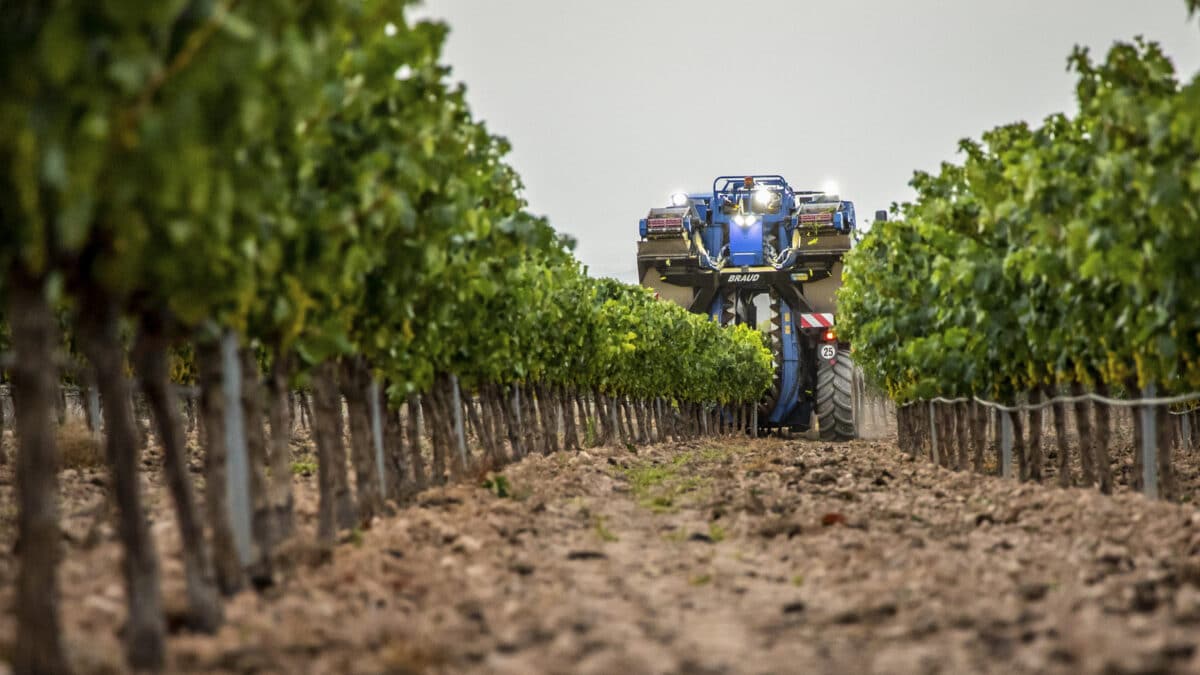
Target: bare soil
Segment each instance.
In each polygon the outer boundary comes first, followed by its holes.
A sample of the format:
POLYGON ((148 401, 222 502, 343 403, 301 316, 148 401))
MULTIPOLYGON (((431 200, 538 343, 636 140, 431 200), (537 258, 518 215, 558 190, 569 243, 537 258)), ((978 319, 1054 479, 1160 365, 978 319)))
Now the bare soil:
MULTIPOLYGON (((900 454, 890 440, 830 445, 813 441, 724 439, 637 449, 605 448, 526 459, 480 485, 431 489, 364 532, 347 532, 333 554, 314 548, 315 477, 296 476, 301 535, 281 555, 281 581, 262 593, 242 592, 226 605, 227 623, 215 636, 190 634, 175 626, 169 642, 170 670, 179 672, 374 673, 1099 673, 1200 673, 1200 515, 1190 506, 1148 501, 1123 489, 1114 497, 947 471, 900 454)), ((105 500, 107 478, 102 469, 83 467, 62 471, 65 561, 61 572, 65 641, 73 664, 82 673, 123 672, 119 636, 124 616, 118 547, 105 500)), ((152 453, 143 464, 152 529, 164 558, 164 593, 170 613, 180 612, 184 596, 175 520, 152 453)), ((0 468, 0 604, 11 605, 14 580, 11 468, 0 468)), ((0 614, 0 657, 16 634, 13 618, 0 614)))

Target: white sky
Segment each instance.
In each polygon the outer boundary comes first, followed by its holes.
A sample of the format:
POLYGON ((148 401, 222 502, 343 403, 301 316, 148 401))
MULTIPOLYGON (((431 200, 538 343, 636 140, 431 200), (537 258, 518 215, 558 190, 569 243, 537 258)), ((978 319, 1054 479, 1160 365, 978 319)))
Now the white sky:
POLYGON ((957 140, 1014 120, 1038 121, 1047 114, 1074 108, 1073 79, 1064 68, 1073 44, 1086 44, 1100 57, 1113 41, 1140 35, 1161 42, 1184 77, 1200 69, 1200 25, 1188 19, 1183 0, 765 0, 750 3, 731 0, 428 0, 416 14, 446 19, 452 30, 444 57, 465 84, 474 113, 514 145, 511 161, 523 178, 531 211, 549 216, 555 227, 578 238, 577 253, 594 274, 634 282, 637 221, 676 190, 703 191, 720 174, 781 173, 797 188, 819 188, 826 180, 837 180, 844 198, 854 200, 861 220, 911 194, 906 185, 914 169, 935 169, 942 160, 954 159, 957 140))

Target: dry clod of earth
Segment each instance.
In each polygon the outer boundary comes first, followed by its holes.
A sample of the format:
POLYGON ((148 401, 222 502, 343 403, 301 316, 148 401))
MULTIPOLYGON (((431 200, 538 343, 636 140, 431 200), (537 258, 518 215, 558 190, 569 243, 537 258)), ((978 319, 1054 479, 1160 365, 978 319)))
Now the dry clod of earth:
MULTIPOLYGON (((834 446, 806 441, 718 440, 626 448, 594 448, 584 453, 529 457, 498 474, 489 474, 486 485, 431 488, 364 530, 348 531, 336 549, 315 546, 315 476, 295 475, 299 537, 280 547, 276 584, 260 594, 247 590, 229 600, 226 625, 214 636, 192 634, 177 620, 168 644, 172 672, 390 673, 1175 673, 1200 672, 1200 516, 1190 507, 1153 502, 1122 490, 1112 498, 1081 489, 1064 490, 948 471, 903 456, 888 442, 857 442, 834 446)), ((119 627, 125 619, 119 555, 102 473, 85 466, 63 470, 64 621, 71 662, 80 673, 120 672, 119 627)), ((177 533, 155 460, 145 478, 151 522, 164 556, 164 594, 169 615, 181 616, 183 586, 177 533)), ((10 549, 0 554, 0 603, 11 604, 15 567, 10 549)), ((10 614, 0 615, 0 654, 16 632, 10 614)), ((0 468, 0 503, 13 503, 9 468, 0 468)))

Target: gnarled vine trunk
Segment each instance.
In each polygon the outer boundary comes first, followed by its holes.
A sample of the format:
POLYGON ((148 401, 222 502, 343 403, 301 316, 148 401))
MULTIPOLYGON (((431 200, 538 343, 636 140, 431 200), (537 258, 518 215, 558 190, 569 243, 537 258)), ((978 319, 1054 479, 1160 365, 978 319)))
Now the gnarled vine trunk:
POLYGON ((362 358, 343 359, 340 382, 340 391, 345 399, 350 435, 350 455, 356 476, 357 522, 365 526, 382 511, 381 478, 379 474, 374 448, 367 397, 370 386, 370 372, 362 358))
POLYGON ((968 440, 968 430, 970 426, 970 404, 966 402, 960 402, 955 404, 954 416, 955 420, 957 455, 957 470, 963 471, 968 468, 970 461, 970 454, 968 440))
POLYGON ((422 410, 421 395, 412 392, 407 398, 407 423, 408 449, 413 475, 414 488, 418 491, 424 489, 427 485, 424 457, 423 453, 421 421, 422 410))
POLYGON ((430 443, 433 448, 433 460, 431 468, 431 479, 434 485, 444 485, 446 481, 446 456, 450 451, 450 432, 447 428, 446 420, 449 416, 449 411, 445 411, 445 402, 437 384, 426 394, 421 396, 421 408, 430 437, 430 443))
POLYGON ((598 388, 593 390, 592 397, 594 402, 597 427, 597 435, 596 444, 602 446, 612 444, 615 432, 612 411, 608 398, 598 388))
POLYGON ((463 400, 466 413, 466 420, 475 431, 479 445, 483 452, 484 457, 481 461, 488 469, 495 468, 499 466, 491 436, 490 429, 485 429, 484 421, 477 411, 475 403, 472 396, 464 396, 463 400))
POLYGON ((946 469, 956 469, 956 448, 955 417, 952 404, 940 403, 937 406, 937 422, 939 426, 940 462, 946 469))
POLYGON ((1155 406, 1154 412, 1156 423, 1157 466, 1159 486, 1159 498, 1166 500, 1174 500, 1176 493, 1176 483, 1173 468, 1174 428, 1167 407, 1161 406, 1155 406))
MULTIPOLYGON (((1042 450, 1043 434, 1043 409, 1035 407, 1029 411, 1029 436, 1028 455, 1029 479, 1035 482, 1040 482, 1043 476, 1043 454, 1042 450)), ((1034 388, 1029 395, 1030 404, 1035 406, 1043 402, 1042 390, 1038 388, 1034 388)))
POLYGON ((336 364, 327 361, 317 366, 313 373, 313 430, 317 448, 319 497, 318 518, 318 539, 323 543, 332 544, 338 530, 353 528, 356 524, 357 515, 349 485, 340 411, 341 403, 336 380, 336 364))
MULTIPOLYGON (((1092 403, 1087 400, 1078 400, 1073 403, 1073 409, 1080 450, 1081 475, 1083 484, 1088 487, 1094 485, 1096 480, 1095 461, 1095 442, 1091 422, 1091 413, 1092 403)), ((1084 385, 1077 381, 1072 383, 1070 391, 1073 397, 1082 397, 1085 393, 1084 385)))
POLYGON ((311 399, 308 391, 301 390, 298 395, 301 424, 304 429, 312 432, 314 423, 313 418, 311 399))
MULTIPOLYGON (((8 464, 8 456, 5 449, 5 430, 8 422, 6 418, 3 389, 0 389, 0 466, 8 464)), ((1 375, 0 377, 0 384, 4 383, 1 375)))
POLYGON ((638 444, 646 444, 650 442, 644 400, 637 399, 632 402, 632 406, 637 426, 638 444))
POLYGON ((905 453, 911 455, 911 434, 908 423, 908 407, 897 406, 896 412, 897 432, 897 443, 900 450, 905 453))
POLYGON ((970 405, 970 414, 972 419, 971 428, 972 436, 971 440, 972 446, 972 468, 977 473, 984 473, 984 453, 987 442, 987 409, 976 401, 972 401, 970 405))
POLYGON ((449 413, 446 420, 449 428, 454 460, 452 464, 455 479, 463 479, 471 469, 473 461, 467 445, 464 417, 464 405, 465 401, 456 375, 451 374, 446 376, 445 404, 449 413))
POLYGON ((544 431, 541 427, 542 421, 538 412, 537 401, 535 400, 534 389, 531 384, 526 384, 521 389, 519 398, 522 406, 520 413, 526 432, 522 441, 525 445, 525 453, 544 453, 544 431))
POLYGON ((556 415, 556 410, 549 385, 539 384, 537 388, 537 402, 543 428, 545 432, 543 448, 543 454, 549 454, 556 452, 560 449, 559 442, 556 415))
POLYGON ((579 438, 575 418, 575 412, 571 392, 564 386, 560 385, 558 390, 560 403, 563 410, 564 428, 564 449, 578 451, 580 448, 579 438))
MULTIPOLYGON (((1056 440, 1058 480, 1058 484, 1062 487, 1070 487, 1073 483, 1072 471, 1070 465, 1070 455, 1067 434, 1065 404, 1056 401, 1052 406, 1053 422, 1056 440)), ((1052 396, 1054 392, 1047 392, 1052 396)))
POLYGON ((13 272, 8 278, 8 304, 13 360, 9 370, 14 390, 13 401, 17 447, 15 458, 19 569, 13 610, 16 618, 16 638, 10 647, 11 665, 15 673, 45 673, 53 675, 69 672, 63 653, 59 617, 60 590, 57 573, 62 554, 59 528, 57 471, 59 460, 55 434, 54 399, 57 393, 57 372, 54 349, 60 342, 56 319, 46 299, 44 285, 39 281, 13 272))
POLYGON ((215 631, 222 622, 223 613, 201 521, 196 508, 192 480, 188 470, 187 451, 184 423, 171 385, 168 357, 169 342, 161 316, 148 315, 143 317, 132 355, 141 386, 157 425, 163 453, 164 477, 172 497, 181 540, 186 592, 188 599, 187 625, 193 630, 210 633, 215 631))
POLYGON ((597 436, 595 420, 589 413, 585 395, 582 391, 575 389, 572 391, 579 422, 579 426, 580 442, 581 446, 586 447, 594 444, 597 436))
POLYGON ((1012 454, 1018 464, 1018 472, 1019 480, 1024 481, 1029 480, 1030 475, 1029 470, 1029 463, 1026 456, 1025 447, 1024 421, 1022 412, 1017 411, 1003 413, 1010 416, 1012 431, 1012 454))
POLYGON ((523 421, 521 414, 520 389, 518 385, 512 383, 505 398, 504 404, 506 425, 511 449, 511 455, 514 461, 523 457, 526 453, 523 443, 524 434, 523 421))
POLYGON ((269 463, 271 472, 269 500, 272 523, 270 531, 273 538, 265 543, 272 549, 292 534, 294 526, 294 500, 292 486, 292 466, 290 442, 294 425, 292 417, 292 393, 289 387, 290 358, 276 350, 268 378, 270 439, 269 463))
MULTIPOLYGON (((405 446, 405 438, 400 409, 392 410, 385 408, 384 433, 385 456, 389 466, 389 498, 395 500, 398 504, 408 498, 410 492, 409 465, 409 455, 405 446)), ((386 403, 386 394, 384 398, 386 403)))
POLYGON ((500 459, 504 464, 517 459, 516 434, 513 420, 510 413, 510 406, 506 405, 506 397, 504 388, 496 384, 488 385, 489 393, 488 397, 491 413, 495 418, 497 447, 500 454, 500 459), (504 444, 506 439, 509 444, 507 450, 504 444))
POLYGON ((610 399, 613 410, 613 416, 617 432, 618 441, 621 443, 628 443, 630 436, 627 430, 625 419, 622 413, 622 403, 619 397, 614 397, 610 399))
POLYGON ((80 346, 95 370, 102 402, 106 436, 106 455, 112 473, 113 491, 119 511, 118 529, 124 550, 122 566, 129 611, 124 637, 127 661, 133 669, 161 669, 165 661, 165 623, 162 608, 158 557, 143 509, 139 478, 140 445, 131 407, 131 388, 125 376, 125 355, 119 332, 119 311, 113 299, 96 294, 84 301, 77 326, 80 346))

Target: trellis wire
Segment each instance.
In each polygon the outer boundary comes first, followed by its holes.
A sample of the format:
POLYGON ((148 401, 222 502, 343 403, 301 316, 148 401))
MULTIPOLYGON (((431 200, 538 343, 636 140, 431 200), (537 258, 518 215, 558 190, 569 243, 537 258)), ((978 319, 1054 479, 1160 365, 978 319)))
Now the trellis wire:
MULTIPOLYGON (((1200 400, 1200 392, 1196 392, 1168 397, 1144 397, 1136 399, 1116 399, 1091 393, 1075 396, 1060 396, 1042 401, 1035 404, 1021 404, 1007 405, 975 397, 962 397, 951 399, 940 397, 919 400, 897 405, 898 409, 924 402, 951 404, 975 402, 990 408, 1006 412, 1016 412, 1040 410, 1058 403, 1073 403, 1088 400, 1120 407, 1129 407, 1175 405, 1200 400)), ((1180 416, 1191 411, 1170 412, 1180 416)))

